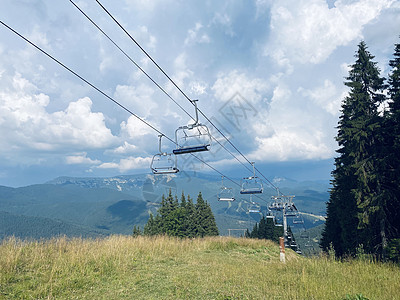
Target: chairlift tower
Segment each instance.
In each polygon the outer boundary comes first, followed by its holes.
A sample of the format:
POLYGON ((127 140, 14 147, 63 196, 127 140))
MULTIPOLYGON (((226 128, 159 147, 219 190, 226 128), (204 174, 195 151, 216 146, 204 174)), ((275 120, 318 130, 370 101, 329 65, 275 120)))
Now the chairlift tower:
POLYGON ((285 247, 290 247, 289 243, 287 225, 287 217, 292 217, 296 215, 294 214, 298 214, 298 210, 294 204, 293 199, 296 196, 292 195, 287 196, 285 195, 281 195, 278 189, 278 194, 277 196, 273 196, 271 197, 273 201, 269 206, 268 205, 269 210, 278 211, 282 211, 283 226, 285 247))

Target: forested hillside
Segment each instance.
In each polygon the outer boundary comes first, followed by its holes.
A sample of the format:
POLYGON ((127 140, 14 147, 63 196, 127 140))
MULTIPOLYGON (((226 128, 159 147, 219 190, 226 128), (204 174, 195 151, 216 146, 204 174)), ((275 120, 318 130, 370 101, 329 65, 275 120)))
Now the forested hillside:
MULTIPOLYGON (((237 236, 243 235, 243 230, 252 229, 255 223, 260 220, 261 214, 247 214, 248 199, 239 197, 232 203, 221 202, 216 199, 221 186, 220 177, 195 172, 173 176, 144 174, 119 176, 107 178, 81 178, 63 177, 55 179, 45 184, 34 185, 20 188, 0 187, 0 210, 22 218, 26 216, 26 220, 20 223, 15 223, 10 217, 2 220, 11 222, 4 225, 4 235, 15 235, 19 237, 42 237, 44 232, 51 233, 49 220, 55 221, 54 227, 63 228, 59 233, 69 235, 72 231, 77 233, 82 229, 81 236, 87 236, 87 231, 108 234, 132 234, 132 229, 135 224, 142 230, 148 220, 150 212, 155 217, 161 205, 163 194, 167 196, 170 191, 179 198, 183 191, 187 195, 196 195, 202 190, 202 196, 211 208, 218 227, 219 234, 224 235, 231 234, 237 236), (31 225, 30 230, 25 230, 27 222, 31 225), (41 233, 28 235, 28 232, 41 233), (75 226, 74 230, 66 229, 75 226), (235 229, 233 232, 227 229, 235 229)), ((327 197, 328 182, 315 181, 301 182, 287 179, 279 178, 279 184, 282 190, 296 195, 295 200, 300 210, 318 215, 324 214, 324 208, 327 197)), ((259 202, 264 215, 274 191, 266 188, 259 202)), ((305 227, 313 227, 323 222, 318 217, 304 216, 305 227)))

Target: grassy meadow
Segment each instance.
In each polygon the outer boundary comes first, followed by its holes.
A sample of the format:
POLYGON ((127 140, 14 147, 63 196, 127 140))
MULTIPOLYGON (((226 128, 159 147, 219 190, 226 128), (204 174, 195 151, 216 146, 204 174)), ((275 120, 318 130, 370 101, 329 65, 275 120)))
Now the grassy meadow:
POLYGON ((400 268, 392 264, 361 260, 338 261, 326 257, 308 258, 299 256, 288 250, 286 264, 279 262, 279 246, 271 241, 237 238, 219 237, 199 239, 179 239, 167 237, 145 237, 113 236, 100 239, 56 238, 45 241, 21 241, 13 238, 3 241, 0 246, 0 299, 292 299, 356 299, 360 294, 369 299, 400 299, 400 268))

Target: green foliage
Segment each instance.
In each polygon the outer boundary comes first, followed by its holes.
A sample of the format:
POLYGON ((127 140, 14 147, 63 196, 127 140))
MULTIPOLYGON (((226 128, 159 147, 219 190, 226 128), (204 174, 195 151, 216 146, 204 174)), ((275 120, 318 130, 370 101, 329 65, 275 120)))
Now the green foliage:
POLYGON ((142 235, 142 231, 141 231, 140 227, 135 225, 133 228, 133 231, 132 236, 135 237, 142 235))
POLYGON ((389 62, 393 69, 392 73, 389 77, 389 88, 384 82, 373 56, 367 50, 366 43, 360 42, 356 56, 356 61, 351 67, 345 85, 350 88, 349 94, 343 101, 341 114, 339 122, 337 140, 340 148, 336 151, 339 155, 335 160, 335 169, 332 173, 333 177, 329 200, 327 204, 327 218, 325 228, 322 234, 321 247, 327 252, 332 244, 338 256, 351 255, 360 255, 359 245, 363 245, 363 257, 370 254, 384 258, 386 246, 391 239, 398 238, 400 234, 399 218, 400 214, 400 166, 399 162, 400 144, 400 127, 395 127, 400 124, 400 75, 399 71, 400 61, 400 46, 396 45, 395 59, 389 62), (378 106, 386 100, 385 89, 391 100, 389 110, 382 113, 378 112, 378 106))
POLYGON ((260 222, 255 224, 252 231, 250 232, 246 231, 246 237, 261 239, 266 239, 271 240, 277 242, 279 242, 279 237, 284 235, 283 234, 283 227, 281 226, 276 226, 274 219, 275 218, 270 218, 263 216, 260 220, 260 222))
POLYGON ((170 190, 168 197, 166 198, 162 196, 161 206, 155 218, 151 214, 144 228, 144 235, 156 235, 165 234, 170 236, 183 237, 196 237, 215 236, 219 235, 218 229, 210 205, 202 198, 202 194, 200 192, 195 205, 189 195, 187 201, 184 194, 182 193, 180 204, 177 197, 173 197, 170 190))
POLYGON ((387 257, 387 259, 391 260, 397 263, 400 263, 400 238, 396 238, 398 239, 393 239, 389 242, 387 247, 385 249, 387 257))

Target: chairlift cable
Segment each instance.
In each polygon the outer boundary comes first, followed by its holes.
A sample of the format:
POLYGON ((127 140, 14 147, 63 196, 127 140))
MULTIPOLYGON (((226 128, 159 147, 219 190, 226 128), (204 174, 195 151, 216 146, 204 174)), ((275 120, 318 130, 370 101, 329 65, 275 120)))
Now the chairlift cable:
MULTIPOLYGON (((110 17, 126 34, 139 48, 155 65, 167 78, 178 90, 192 105, 194 105, 192 101, 186 94, 175 82, 161 67, 150 55, 130 34, 108 10, 103 6, 99 0, 95 0, 98 4, 110 17)), ((249 164, 251 164, 250 160, 230 141, 212 121, 199 109, 198 110, 201 114, 228 142, 249 164)), ((270 185, 279 192, 279 188, 276 186, 269 180, 256 168, 257 171, 267 182, 270 185)))
MULTIPOLYGON (((159 134, 164 136, 166 138, 171 142, 175 144, 175 141, 163 133, 148 122, 141 118, 136 114, 104 92, 86 79, 74 71, 59 60, 41 48, 24 36, 2 21, 0 19, 0 24, 2 25, 18 36, 26 42, 38 50, 43 54, 58 64, 95 90, 127 112, 148 126, 159 134)), ((193 157, 206 165, 213 170, 226 178, 236 185, 240 186, 240 184, 236 182, 232 179, 221 172, 211 165, 192 153, 190 153, 193 157)))
POLYGON ((166 92, 164 88, 159 85, 155 80, 128 55, 115 41, 110 38, 110 36, 105 33, 88 15, 75 3, 71 0, 68 0, 93 24, 93 25, 116 47, 146 76, 149 79, 169 98, 181 109, 191 118, 194 120, 194 118, 167 92, 166 92))
MULTIPOLYGON (((112 40, 110 36, 105 33, 96 22, 93 21, 74 1, 70 0, 70 1, 94 26, 119 50, 142 72, 144 73, 146 77, 152 81, 165 95, 169 98, 181 109, 193 120, 196 118, 193 117, 167 92, 142 68, 113 40, 112 40)), ((234 158, 246 168, 250 171, 252 170, 249 168, 241 161, 215 137, 211 135, 212 139, 215 141, 226 151, 234 158)), ((114 18, 110 14, 110 18, 111 17, 119 24, 114 18)), ((148 55, 148 56, 153 62, 153 59, 148 55)), ((165 75, 171 80, 167 74, 165 75)), ((98 4, 105 8, 100 3, 98 4)), ((141 47, 140 47, 143 51, 145 50, 141 47)), ((137 45, 136 41, 132 38, 137 45)), ((208 120, 210 123, 212 121, 208 120)), ((214 127, 216 126, 212 124, 214 127)), ((199 110, 203 114, 203 113, 199 110)))

